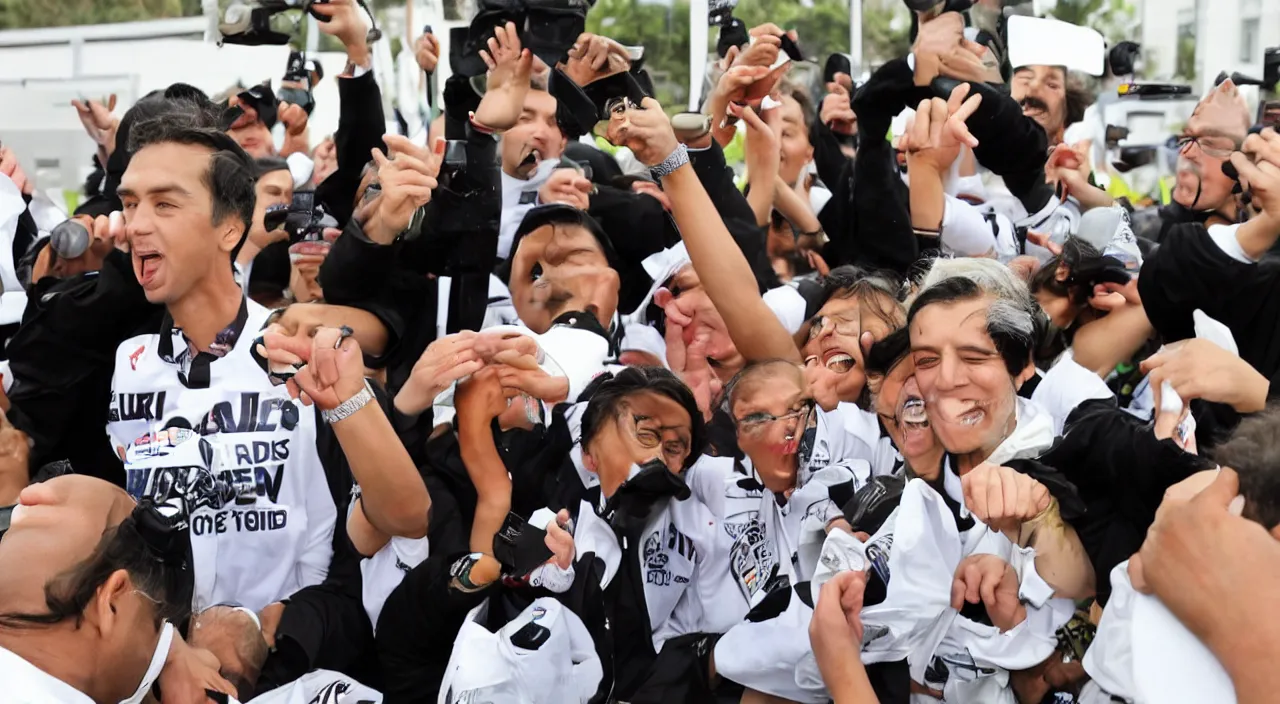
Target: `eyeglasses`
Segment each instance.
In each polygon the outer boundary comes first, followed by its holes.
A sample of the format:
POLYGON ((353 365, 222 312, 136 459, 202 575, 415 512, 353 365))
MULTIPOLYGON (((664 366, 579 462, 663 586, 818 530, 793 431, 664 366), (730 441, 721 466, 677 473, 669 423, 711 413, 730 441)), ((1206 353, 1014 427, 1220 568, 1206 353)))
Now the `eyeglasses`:
POLYGON ((771 425, 776 422, 796 420, 798 426, 802 429, 808 424, 808 420, 815 406, 815 400, 807 399, 801 402, 801 407, 783 415, 777 416, 765 412, 753 413, 741 418, 736 419, 740 430, 750 435, 760 435, 771 425))
POLYGON ((809 331, 809 341, 815 340, 822 335, 827 325, 834 325, 835 332, 845 335, 858 335, 860 330, 860 318, 850 313, 820 316, 812 324, 809 331))
POLYGON ((1184 135, 1176 140, 1177 149, 1181 154, 1193 143, 1197 144, 1205 155, 1214 158, 1229 158, 1232 153, 1239 149, 1240 145, 1230 138, 1215 136, 1203 137, 1191 135, 1184 135))

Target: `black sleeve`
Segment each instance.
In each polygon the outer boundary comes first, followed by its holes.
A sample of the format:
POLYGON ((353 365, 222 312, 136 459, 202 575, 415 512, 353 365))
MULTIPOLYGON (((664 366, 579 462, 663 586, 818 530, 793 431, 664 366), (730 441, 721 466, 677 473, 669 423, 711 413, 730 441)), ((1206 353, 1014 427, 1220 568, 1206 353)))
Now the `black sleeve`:
POLYGON ((470 611, 497 590, 494 584, 474 592, 466 593, 450 588, 450 568, 462 554, 436 553, 433 545, 432 555, 409 572, 384 603, 377 626, 376 651, 381 671, 381 682, 386 704, 416 704, 437 700, 457 635, 470 611))
MULTIPOLYGON (((911 227, 906 188, 897 173, 892 147, 887 140, 877 137, 888 133, 892 119, 907 105, 914 89, 910 68, 901 60, 885 64, 854 95, 854 107, 862 134, 878 136, 862 139, 856 159, 830 187, 833 196, 818 217, 831 241, 824 250, 824 257, 831 266, 850 264, 887 269, 903 275, 918 256, 919 250, 911 227)), ((819 126, 819 135, 827 128, 819 126)))
POLYGON ((382 139, 386 125, 382 105, 382 97, 373 73, 369 72, 359 78, 339 77, 340 114, 338 128, 334 136, 338 169, 316 188, 316 199, 325 205, 326 211, 340 223, 347 223, 351 218, 363 168, 371 160, 371 150, 376 148, 385 149, 382 139))
POLYGON ((690 160, 703 186, 728 230, 743 253, 751 267, 761 291, 767 291, 780 285, 767 254, 766 243, 767 231, 756 224, 755 216, 746 198, 734 183, 734 173, 727 165, 721 147, 714 140, 708 149, 689 152, 690 160))
MULTIPOLYGON (((1138 282, 1144 308, 1154 327, 1169 342, 1194 336, 1192 312, 1198 309, 1229 326, 1240 344, 1242 355, 1266 374, 1276 371, 1275 365, 1265 369, 1258 365, 1264 360, 1248 359, 1246 337, 1252 337, 1251 322, 1261 323, 1269 315, 1273 317, 1280 300, 1280 291, 1276 286, 1280 266, 1266 259, 1257 265, 1234 260, 1212 240, 1206 228, 1198 223, 1182 223, 1169 228, 1156 251, 1145 261, 1138 282)), ((1273 335, 1269 324, 1260 334, 1269 338, 1273 335)))
POLYGON ((836 134, 825 124, 815 117, 810 132, 810 140, 814 150, 814 162, 817 173, 823 184, 830 190, 834 190, 835 185, 845 179, 852 178, 852 160, 845 155, 836 134))
POLYGON ((21 325, 7 348, 13 377, 8 417, 15 427, 28 434, 33 442, 30 467, 39 467, 51 461, 70 459, 77 472, 124 484, 120 461, 100 434, 105 429, 115 354, 120 343, 153 320, 158 331, 161 308, 149 303, 136 279, 129 255, 112 251, 99 272, 63 282, 46 278, 31 297, 21 325))
POLYGON ((1214 463, 1204 458, 1185 452, 1170 440, 1158 440, 1147 423, 1118 408, 1114 399, 1087 401, 1074 410, 1066 420, 1064 437, 1041 459, 1056 468, 1076 486, 1087 509, 1082 516, 1065 517, 1076 529, 1095 569, 1099 599, 1105 603, 1110 594, 1110 571, 1140 548, 1166 489, 1200 471, 1213 468, 1214 463))

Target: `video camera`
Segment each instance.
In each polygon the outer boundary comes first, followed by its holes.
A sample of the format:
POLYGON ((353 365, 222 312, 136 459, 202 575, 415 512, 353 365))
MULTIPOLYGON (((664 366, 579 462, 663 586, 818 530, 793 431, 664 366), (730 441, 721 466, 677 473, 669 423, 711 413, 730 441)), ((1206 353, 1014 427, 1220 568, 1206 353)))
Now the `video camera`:
POLYGON ((1274 47, 1264 50, 1264 73, 1262 79, 1251 77, 1237 72, 1227 75, 1225 71, 1219 74, 1215 86, 1229 78, 1238 86, 1250 85, 1259 87, 1261 95, 1255 124, 1261 128, 1272 127, 1280 130, 1280 100, 1278 94, 1280 90, 1280 47, 1274 47))
POLYGON ((337 222, 325 212, 323 206, 315 202, 315 191, 299 191, 294 194, 291 204, 270 206, 266 210, 263 218, 264 228, 269 232, 282 228, 288 233, 290 243, 323 241, 322 233, 326 227, 337 227, 337 222))
MULTIPOLYGON (((329 18, 313 10, 315 5, 327 4, 330 0, 253 0, 248 4, 237 0, 228 6, 218 27, 219 36, 218 44, 234 44, 250 46, 271 45, 288 45, 292 35, 277 31, 272 26, 272 20, 275 15, 292 10, 306 12, 320 22, 328 22, 329 18)), ((356 0, 357 4, 368 13, 373 24, 366 37, 366 41, 371 44, 377 41, 382 36, 372 12, 364 0, 356 0)), ((297 21, 293 21, 296 33, 297 21)))
MULTIPOLYGON (((466 39, 451 57, 453 73, 469 78, 484 75, 488 69, 479 56, 479 51, 486 48, 488 40, 494 36, 494 29, 509 22, 515 24, 521 44, 549 66, 553 67, 565 59, 569 50, 586 29, 586 13, 595 0, 480 0, 479 9, 466 34, 466 39)), ((455 43, 458 36, 451 35, 451 44, 455 43)))

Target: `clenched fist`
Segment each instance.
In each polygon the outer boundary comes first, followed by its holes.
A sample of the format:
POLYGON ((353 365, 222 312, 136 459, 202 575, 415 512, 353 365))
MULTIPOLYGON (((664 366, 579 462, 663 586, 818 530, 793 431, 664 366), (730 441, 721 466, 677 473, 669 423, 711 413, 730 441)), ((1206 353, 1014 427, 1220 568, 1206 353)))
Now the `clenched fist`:
POLYGON ((1007 467, 984 462, 961 478, 965 505, 975 518, 994 530, 1015 536, 1022 524, 1037 517, 1049 508, 1053 499, 1045 486, 1029 476, 1007 467))

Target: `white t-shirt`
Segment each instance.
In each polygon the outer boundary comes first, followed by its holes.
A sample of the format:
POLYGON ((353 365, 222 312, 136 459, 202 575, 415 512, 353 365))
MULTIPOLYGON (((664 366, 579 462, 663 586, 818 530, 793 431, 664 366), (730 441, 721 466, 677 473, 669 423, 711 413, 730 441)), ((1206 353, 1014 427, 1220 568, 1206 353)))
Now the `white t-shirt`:
POLYGON ((14 653, 0 647, 0 682, 4 688, 3 700, 8 704, 93 704, 93 700, 69 685, 41 670, 14 653))

